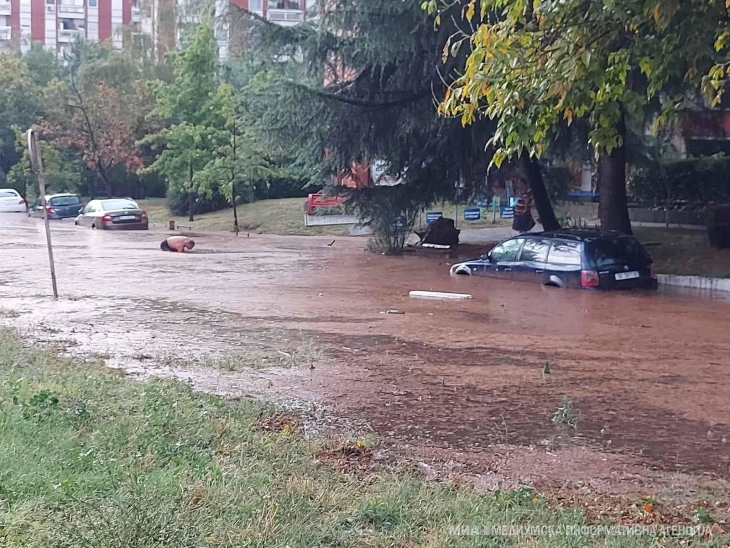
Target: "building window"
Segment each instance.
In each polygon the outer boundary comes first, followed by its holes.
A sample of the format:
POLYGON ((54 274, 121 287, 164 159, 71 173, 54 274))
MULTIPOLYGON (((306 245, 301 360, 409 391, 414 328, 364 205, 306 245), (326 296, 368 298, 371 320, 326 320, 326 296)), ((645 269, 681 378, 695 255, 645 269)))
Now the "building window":
POLYGON ((249 10, 254 11, 263 11, 263 9, 262 0, 249 0, 249 10))
POLYGON ((91 7, 97 7, 98 5, 98 0, 88 0, 88 6, 91 7))
POLYGON ((270 0, 268 5, 269 9, 280 9, 301 10, 301 0, 270 0))
POLYGON ((55 0, 46 0, 46 4, 49 5, 55 5, 55 0))

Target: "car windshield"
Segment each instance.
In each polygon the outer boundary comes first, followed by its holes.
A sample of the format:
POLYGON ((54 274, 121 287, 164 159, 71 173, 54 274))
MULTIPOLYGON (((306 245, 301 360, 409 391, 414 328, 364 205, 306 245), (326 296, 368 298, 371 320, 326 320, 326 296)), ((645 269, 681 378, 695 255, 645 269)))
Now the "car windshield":
POLYGON ((8 198, 10 197, 15 198, 19 196, 16 191, 8 190, 2 190, 4 191, 0 191, 0 198, 8 198))
POLYGON ((121 199, 119 200, 108 200, 101 202, 102 209, 106 211, 131 210, 136 210, 140 208, 134 201, 130 200, 125 200, 121 199))
POLYGON ((77 205, 81 203, 79 196, 63 196, 61 197, 54 197, 50 199, 49 204, 55 206, 64 206, 77 205))
POLYGON ((626 265, 635 268, 642 268, 648 266, 652 261, 645 249, 640 245, 638 241, 631 237, 620 236, 613 238, 601 238, 587 244, 587 258, 591 267, 595 268, 599 268, 618 265, 626 265))

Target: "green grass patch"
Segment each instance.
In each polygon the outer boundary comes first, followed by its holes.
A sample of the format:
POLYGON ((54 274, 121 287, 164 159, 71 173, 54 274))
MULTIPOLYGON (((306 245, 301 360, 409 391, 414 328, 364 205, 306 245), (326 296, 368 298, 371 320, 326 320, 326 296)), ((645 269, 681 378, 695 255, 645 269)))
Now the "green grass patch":
POLYGON ((452 487, 424 480, 415 472, 383 468, 375 481, 364 481, 316 458, 322 446, 304 439, 298 431, 257 428, 262 416, 276 411, 259 403, 229 400, 193 393, 186 384, 158 381, 142 383, 94 364, 62 358, 53 353, 25 346, 10 331, 0 331, 0 544, 3 548, 30 547, 136 547, 186 547, 463 546, 652 546, 656 540, 649 537, 616 537, 608 540, 578 535, 498 537, 481 534, 454 535, 450 527, 466 528, 457 531, 479 533, 488 525, 579 526, 586 522, 577 509, 551 509, 531 490, 479 496, 469 487, 452 487))
POLYGON ((716 250, 710 246, 706 230, 699 230, 668 228, 642 227, 634 227, 634 233, 638 240, 645 245, 654 260, 656 271, 661 274, 706 276, 711 277, 730 277, 730 249, 716 250))

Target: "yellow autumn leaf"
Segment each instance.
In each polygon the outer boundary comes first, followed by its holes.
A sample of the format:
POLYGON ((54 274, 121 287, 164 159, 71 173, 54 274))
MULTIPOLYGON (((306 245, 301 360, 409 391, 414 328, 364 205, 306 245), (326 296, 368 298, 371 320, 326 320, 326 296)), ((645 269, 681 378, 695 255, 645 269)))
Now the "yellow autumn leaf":
POLYGON ((473 0, 472 1, 467 7, 466 12, 466 19, 468 20, 472 20, 474 16, 475 12, 475 1, 473 0))
POLYGON ((289 425, 284 425, 283 429, 283 433, 285 436, 289 436, 291 434, 291 430, 289 425))
POLYGON ((568 126, 572 124, 573 117, 573 113, 571 109, 566 109, 564 113, 564 120, 565 118, 568 122, 568 126))
POLYGON ((730 9, 730 0, 726 0, 725 5, 727 9, 730 9))
POLYGON ((364 443, 362 440, 357 440, 356 445, 357 447, 362 448, 363 448, 365 444, 364 443))
POLYGON ((653 16, 655 21, 658 25, 660 17, 661 13, 661 6, 658 2, 654 7, 653 12, 653 16))

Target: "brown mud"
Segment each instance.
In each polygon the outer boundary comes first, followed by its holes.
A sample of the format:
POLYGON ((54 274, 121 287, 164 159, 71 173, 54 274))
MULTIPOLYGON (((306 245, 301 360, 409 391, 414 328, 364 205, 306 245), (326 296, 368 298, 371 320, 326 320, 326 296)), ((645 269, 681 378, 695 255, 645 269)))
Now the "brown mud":
POLYGON ((393 258, 366 254, 361 239, 329 238, 199 235, 192 254, 160 253, 161 232, 109 233, 77 228, 66 222, 53 225, 60 300, 52 300, 42 224, 13 215, 0 218, 0 321, 19 327, 30 339, 54 341, 71 352, 105 358, 110 365, 136 375, 176 377, 190 382, 198 389, 238 397, 257 397, 308 412, 310 432, 369 428, 387 442, 392 458, 419 459, 443 477, 457 474, 486 489, 533 485, 561 500, 595 501, 599 497, 632 499, 647 494, 690 505, 704 497, 727 500, 730 471, 730 303, 724 296, 662 291, 656 294, 569 291, 499 280, 450 278, 447 271, 456 258, 443 255, 393 258), (411 289, 471 293, 471 301, 420 301, 407 298, 411 289), (572 401, 576 427, 551 421, 565 395, 572 401), (394 308, 405 314, 384 314, 394 308))

